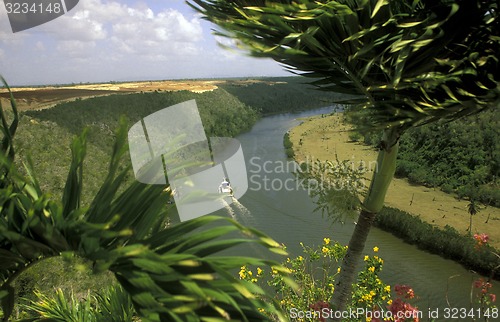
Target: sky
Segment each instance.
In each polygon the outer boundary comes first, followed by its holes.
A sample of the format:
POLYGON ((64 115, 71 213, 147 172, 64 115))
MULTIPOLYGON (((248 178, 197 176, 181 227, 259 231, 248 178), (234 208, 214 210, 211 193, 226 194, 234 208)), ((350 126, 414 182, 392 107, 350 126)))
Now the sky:
POLYGON ((76 7, 64 15, 44 24, 26 30, 13 33, 8 18, 5 6, 0 4, 0 74, 12 85, 39 85, 96 82, 151 80, 194 78, 207 78, 290 75, 277 63, 272 60, 247 57, 244 53, 223 49, 217 45, 217 41, 226 43, 230 40, 213 37, 212 30, 215 26, 205 20, 182 0, 80 0, 76 7))

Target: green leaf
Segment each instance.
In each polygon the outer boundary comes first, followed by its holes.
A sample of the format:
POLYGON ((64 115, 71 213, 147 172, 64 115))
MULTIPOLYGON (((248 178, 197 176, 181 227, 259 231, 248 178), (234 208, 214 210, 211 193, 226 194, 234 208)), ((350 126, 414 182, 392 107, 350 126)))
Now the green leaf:
POLYGON ((385 0, 378 0, 372 12, 371 18, 373 19, 377 14, 380 9, 384 6, 389 4, 389 1, 385 0))
POLYGON ((12 286, 7 284, 3 284, 0 288, 0 303, 2 311, 3 311, 4 321, 7 321, 10 316, 12 313, 14 308, 15 298, 15 290, 12 286))

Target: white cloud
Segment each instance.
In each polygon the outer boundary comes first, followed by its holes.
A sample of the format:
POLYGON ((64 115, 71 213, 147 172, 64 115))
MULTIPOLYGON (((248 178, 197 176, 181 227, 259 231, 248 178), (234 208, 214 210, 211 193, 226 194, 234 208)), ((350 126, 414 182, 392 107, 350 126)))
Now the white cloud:
POLYGON ((112 1, 106 2, 99 0, 82 1, 68 14, 60 17, 46 24, 39 26, 37 32, 44 32, 50 34, 55 40, 66 42, 56 48, 63 50, 69 50, 86 46, 82 44, 76 45, 75 41, 86 43, 100 42, 104 51, 110 49, 109 56, 119 57, 121 55, 140 55, 147 59, 154 57, 170 57, 192 55, 200 51, 198 43, 202 40, 203 32, 199 18, 189 18, 178 11, 173 9, 165 9, 156 13, 151 8, 144 4, 133 7, 128 5, 112 1))
POLYGON ((149 8, 141 10, 129 8, 128 16, 112 25, 111 39, 116 47, 126 53, 132 53, 142 55, 148 57, 161 55, 162 57, 193 55, 199 52, 198 43, 202 38, 203 32, 198 19, 193 19, 189 20, 176 10, 169 9, 161 12, 155 15, 149 8))
POLYGON ((69 40, 86 41, 92 41, 105 39, 107 35, 102 22, 94 19, 90 11, 84 10, 80 11, 76 10, 74 14, 66 14, 52 21, 37 27, 36 32, 44 32, 50 34, 56 39, 65 41, 69 40))
POLYGON ((45 51, 46 49, 44 44, 42 43, 44 42, 38 41, 35 44, 35 46, 36 50, 41 51, 45 51))
POLYGON ((259 62, 243 57, 240 52, 236 53, 218 48, 208 30, 211 26, 180 0, 127 0, 120 2, 116 0, 81 0, 78 5, 67 14, 40 26, 13 34, 8 23, 5 8, 0 4, 0 59, 0 72, 12 79, 16 83, 43 83, 43 79, 52 83, 162 78, 238 76, 272 74, 276 74, 280 68, 276 64, 259 62), (57 60, 57 69, 52 68, 57 60))
POLYGON ((87 58, 91 56, 96 46, 96 42, 85 42, 74 40, 63 40, 65 41, 60 41, 57 45, 56 49, 60 52, 72 58, 87 58))

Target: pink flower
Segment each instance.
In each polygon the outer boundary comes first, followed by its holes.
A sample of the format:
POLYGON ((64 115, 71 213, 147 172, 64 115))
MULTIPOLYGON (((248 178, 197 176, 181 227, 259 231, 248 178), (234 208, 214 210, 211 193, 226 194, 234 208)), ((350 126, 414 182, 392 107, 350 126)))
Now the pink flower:
MULTIPOLYGON (((403 317, 410 317, 412 318, 414 322, 419 322, 419 312, 417 308, 399 298, 396 298, 389 307, 388 307, 394 317, 402 316, 403 317), (397 312, 403 312, 403 314, 402 314, 397 312)), ((401 322, 406 321, 406 318, 397 318, 396 317, 395 322, 401 322)))
POLYGON ((474 234, 473 238, 476 240, 476 247, 480 247, 488 243, 489 239, 489 237, 487 234, 483 233, 479 234, 474 234))
POLYGON ((482 301, 488 297, 491 302, 495 302, 496 300, 496 295, 493 293, 489 293, 490 288, 493 286, 491 282, 487 281, 486 281, 482 278, 481 278, 477 280, 473 284, 475 288, 479 289, 479 293, 478 296, 481 300, 482 301))
POLYGON ((395 291, 399 296, 403 296, 407 299, 413 299, 415 296, 414 291, 410 286, 406 285, 395 285, 395 288, 394 286, 395 291))

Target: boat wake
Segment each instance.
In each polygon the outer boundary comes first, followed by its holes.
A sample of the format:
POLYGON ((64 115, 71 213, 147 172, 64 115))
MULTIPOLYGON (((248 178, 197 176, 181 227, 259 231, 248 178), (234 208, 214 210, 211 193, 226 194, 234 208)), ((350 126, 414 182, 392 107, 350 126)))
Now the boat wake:
POLYGON ((243 224, 248 225, 253 224, 254 220, 249 209, 239 202, 236 198, 232 198, 232 203, 229 203, 227 200, 221 199, 222 204, 225 211, 231 218, 243 224))
POLYGON ((223 205, 223 207, 228 214, 232 219, 236 220, 236 216, 235 212, 229 203, 223 198, 219 200, 223 205))
POLYGON ((232 204, 236 210, 236 211, 240 217, 246 220, 252 219, 253 218, 250 211, 244 205, 240 203, 237 199, 233 198, 233 202, 232 204))

